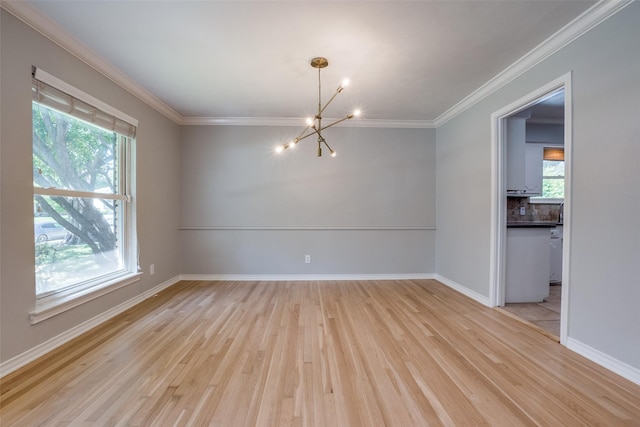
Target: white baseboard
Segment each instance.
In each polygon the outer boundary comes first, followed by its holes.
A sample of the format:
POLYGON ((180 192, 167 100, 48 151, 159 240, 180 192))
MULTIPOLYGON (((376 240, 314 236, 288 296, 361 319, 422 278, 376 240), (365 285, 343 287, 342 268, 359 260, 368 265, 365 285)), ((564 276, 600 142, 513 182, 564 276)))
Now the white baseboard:
POLYGON ((629 365, 583 343, 573 338, 567 338, 567 348, 602 366, 607 369, 639 385, 640 385, 640 369, 634 367, 629 365))
POLYGON ((435 275, 431 273, 411 273, 409 274, 290 274, 272 275, 264 274, 258 275, 236 274, 184 274, 180 276, 180 280, 217 281, 340 281, 363 280, 400 280, 423 279, 434 279, 435 275))
POLYGON ((478 293, 454 281, 442 276, 438 274, 434 274, 434 279, 453 289, 474 300, 490 308, 490 301, 488 297, 478 293))
MULTIPOLYGON (((639 385, 640 385, 640 369, 636 368, 618 360, 573 338, 567 338, 566 347, 605 368, 639 385)), ((464 286, 442 276, 435 274, 434 279, 477 301, 486 306, 490 307, 489 298, 470 290, 464 286)))
POLYGON ((75 338, 93 328, 149 298, 166 288, 178 282, 180 277, 176 276, 135 297, 92 318, 52 338, 47 341, 32 348, 23 353, 12 358, 0 364, 0 378, 9 374, 75 338))

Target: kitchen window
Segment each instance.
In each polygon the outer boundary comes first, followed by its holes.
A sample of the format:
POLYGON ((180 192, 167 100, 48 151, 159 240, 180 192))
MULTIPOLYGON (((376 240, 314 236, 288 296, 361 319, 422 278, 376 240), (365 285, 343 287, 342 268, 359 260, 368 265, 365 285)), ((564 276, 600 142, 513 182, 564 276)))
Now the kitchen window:
POLYGON ((565 176, 564 148, 558 147, 545 147, 543 150, 543 157, 542 166, 543 170, 542 177, 542 196, 531 198, 531 202, 544 203, 561 203, 564 199, 564 190, 565 176))
POLYGON ((138 276, 132 177, 133 164, 132 153, 137 121, 77 89, 34 67, 32 90, 34 223, 36 310, 31 317, 35 323, 130 282, 138 276))

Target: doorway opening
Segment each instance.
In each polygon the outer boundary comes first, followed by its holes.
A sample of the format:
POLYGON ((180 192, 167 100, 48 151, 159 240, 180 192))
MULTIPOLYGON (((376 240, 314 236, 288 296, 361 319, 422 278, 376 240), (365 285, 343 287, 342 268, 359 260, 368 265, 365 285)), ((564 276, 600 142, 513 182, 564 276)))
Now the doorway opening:
POLYGON ((558 337, 561 344, 566 345, 568 326, 568 305, 570 285, 570 236, 572 119, 571 112, 571 74, 568 73, 492 114, 492 208, 490 302, 491 306, 505 308, 506 303, 523 303, 521 316, 507 307, 515 317, 523 317, 551 337, 558 337), (550 157, 559 153, 563 155, 561 165, 550 157), (557 257, 560 257, 562 269, 560 273, 557 257))

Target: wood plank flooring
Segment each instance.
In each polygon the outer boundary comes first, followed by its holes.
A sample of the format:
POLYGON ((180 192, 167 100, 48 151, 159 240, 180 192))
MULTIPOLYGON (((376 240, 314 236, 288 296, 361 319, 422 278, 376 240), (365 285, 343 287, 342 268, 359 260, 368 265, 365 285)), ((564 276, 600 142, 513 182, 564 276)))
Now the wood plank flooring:
POLYGON ((507 426, 640 425, 640 387, 600 367, 530 329, 497 310, 487 308, 431 279, 397 281, 297 282, 181 282, 1 380, 0 425, 5 426, 333 426, 507 426))

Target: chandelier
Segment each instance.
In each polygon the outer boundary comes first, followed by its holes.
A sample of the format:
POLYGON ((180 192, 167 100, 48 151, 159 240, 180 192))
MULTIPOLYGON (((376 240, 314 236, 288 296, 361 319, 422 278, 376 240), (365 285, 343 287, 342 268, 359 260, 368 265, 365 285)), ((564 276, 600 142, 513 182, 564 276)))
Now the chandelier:
POLYGON ((325 105, 322 107, 321 94, 321 80, 320 73, 322 69, 328 66, 328 59, 321 57, 316 57, 311 60, 310 65, 318 70, 318 110, 316 116, 307 118, 306 122, 307 126, 298 136, 288 143, 276 147, 276 152, 280 153, 287 149, 291 149, 295 147, 297 143, 306 138, 313 135, 317 135, 317 156, 322 157, 322 145, 326 146, 332 157, 336 157, 336 153, 329 145, 321 133, 326 129, 344 121, 360 115, 360 111, 356 110, 342 118, 323 126, 322 120, 323 120, 322 114, 329 105, 336 97, 340 93, 348 86, 349 80, 345 79, 325 105))

